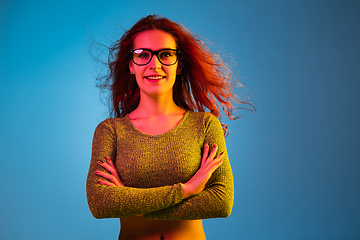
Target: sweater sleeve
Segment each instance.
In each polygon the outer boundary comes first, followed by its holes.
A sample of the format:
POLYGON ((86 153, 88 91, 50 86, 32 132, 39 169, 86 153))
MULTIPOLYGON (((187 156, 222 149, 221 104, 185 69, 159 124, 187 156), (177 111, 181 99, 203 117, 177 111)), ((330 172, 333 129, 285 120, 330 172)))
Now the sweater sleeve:
POLYGON ((205 190, 196 195, 186 199, 175 205, 167 208, 149 213, 144 215, 144 218, 148 219, 169 220, 189 220, 213 218, 221 218, 230 216, 233 204, 234 196, 233 176, 226 148, 224 136, 221 124, 217 118, 213 114, 208 114, 209 119, 205 120, 205 140, 211 147, 216 142, 218 146, 218 150, 216 157, 223 152, 225 152, 223 162, 218 169, 216 169, 207 183, 205 190))
POLYGON ((180 183, 169 186, 165 186, 153 188, 145 188, 121 187, 115 186, 111 187, 98 184, 98 180, 102 178, 94 173, 96 170, 105 171, 98 163, 98 161, 105 161, 105 157, 109 156, 112 160, 116 159, 117 144, 116 143, 116 133, 112 125, 110 120, 105 120, 97 126, 94 134, 91 160, 86 185, 87 199, 90 210, 95 218, 115 218, 128 217, 147 214, 147 213, 170 207, 182 201, 182 192, 180 183))

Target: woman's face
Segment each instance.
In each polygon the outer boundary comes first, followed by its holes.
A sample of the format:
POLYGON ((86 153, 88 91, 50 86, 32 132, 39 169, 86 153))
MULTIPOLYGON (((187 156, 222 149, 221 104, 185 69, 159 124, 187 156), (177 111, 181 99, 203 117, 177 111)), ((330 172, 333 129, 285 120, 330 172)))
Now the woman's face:
MULTIPOLYGON (((138 85, 140 89, 140 94, 145 94, 152 97, 167 96, 172 97, 172 91, 175 81, 177 73, 178 65, 178 61, 173 65, 167 66, 160 63, 156 55, 153 55, 152 58, 148 64, 141 66, 137 65, 132 61, 130 61, 129 66, 130 70, 135 76, 138 85)), ((139 33, 136 37, 134 41, 134 49, 148 49, 154 51, 165 49, 177 49, 177 46, 175 40, 172 35, 166 32, 159 30, 147 30, 139 33)))

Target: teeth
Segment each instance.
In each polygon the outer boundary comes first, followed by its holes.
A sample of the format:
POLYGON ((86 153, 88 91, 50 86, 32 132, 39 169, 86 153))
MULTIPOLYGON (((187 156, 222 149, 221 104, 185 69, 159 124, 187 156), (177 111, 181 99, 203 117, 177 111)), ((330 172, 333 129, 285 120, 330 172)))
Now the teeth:
POLYGON ((163 78, 163 76, 149 76, 145 78, 147 78, 153 80, 158 80, 163 78))

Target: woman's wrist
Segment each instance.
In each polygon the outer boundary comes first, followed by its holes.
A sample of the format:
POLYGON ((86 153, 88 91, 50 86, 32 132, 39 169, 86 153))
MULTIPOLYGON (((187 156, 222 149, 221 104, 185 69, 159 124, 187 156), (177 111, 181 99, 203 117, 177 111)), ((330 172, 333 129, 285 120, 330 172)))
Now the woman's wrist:
POLYGON ((190 189, 187 183, 180 183, 181 185, 183 195, 183 199, 185 199, 193 195, 190 193, 190 189))

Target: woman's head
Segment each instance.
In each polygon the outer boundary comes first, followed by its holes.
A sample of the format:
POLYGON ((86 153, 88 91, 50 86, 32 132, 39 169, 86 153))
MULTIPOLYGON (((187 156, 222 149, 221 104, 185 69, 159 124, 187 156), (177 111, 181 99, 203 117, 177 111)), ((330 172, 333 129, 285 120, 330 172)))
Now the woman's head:
POLYGON ((171 99, 173 98, 173 88, 176 78, 177 73, 181 73, 181 66, 179 66, 177 45, 172 35, 161 30, 146 30, 137 34, 134 40, 132 54, 132 61, 130 61, 129 66, 130 71, 135 77, 138 86, 140 90, 140 95, 145 94, 152 97, 157 97, 162 96, 171 99))
MULTIPOLYGON (((175 82, 173 86, 173 97, 174 101, 178 106, 191 111, 209 111, 219 118, 220 114, 219 102, 222 106, 222 108, 227 116, 232 119, 233 101, 240 103, 235 98, 230 85, 231 73, 229 69, 217 55, 208 50, 203 42, 192 35, 185 27, 166 18, 155 15, 150 15, 141 19, 129 30, 110 48, 109 63, 109 73, 107 77, 111 89, 112 107, 112 111, 115 117, 121 117, 131 112, 138 106, 140 98, 140 92, 138 84, 131 72, 131 68, 135 66, 132 63, 132 54, 131 50, 138 46, 134 46, 136 38, 147 32, 156 30, 165 33, 173 39, 179 52, 177 64, 177 74, 175 82)), ((151 61, 158 61, 154 55, 151 61)))
MULTIPOLYGON (((151 15, 139 20, 130 30, 126 31, 119 41, 114 44, 110 50, 109 63, 109 67, 110 69, 108 77, 110 81, 113 112, 116 117, 124 116, 134 110, 138 106, 140 99, 140 90, 137 82, 130 69, 132 64, 132 56, 131 52, 134 48, 134 42, 137 37, 145 32, 150 31, 159 30, 171 35, 174 40, 176 45, 175 48, 178 49, 178 42, 176 36, 183 31, 179 25, 165 18, 159 17, 155 15, 151 15)), ((154 57, 151 61, 157 60, 154 57)), ((181 65, 178 60, 177 65, 181 65)))

